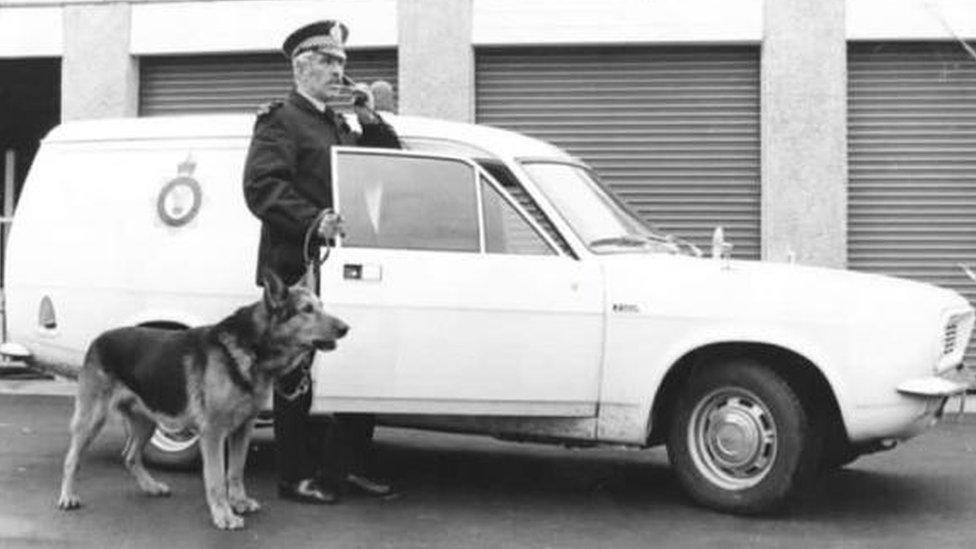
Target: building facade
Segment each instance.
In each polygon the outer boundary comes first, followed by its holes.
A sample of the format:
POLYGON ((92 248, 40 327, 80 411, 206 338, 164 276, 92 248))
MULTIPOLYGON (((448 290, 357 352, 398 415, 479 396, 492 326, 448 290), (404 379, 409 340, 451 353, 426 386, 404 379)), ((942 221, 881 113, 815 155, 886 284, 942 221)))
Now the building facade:
POLYGON ((0 0, 0 141, 13 191, 19 185, 39 138, 59 120, 204 112, 248 112, 289 89, 289 66, 276 50, 288 31, 313 19, 340 18, 350 26, 350 75, 357 80, 389 79, 396 86, 400 112, 484 123, 513 129, 554 142, 589 163, 626 202, 653 224, 707 247, 714 226, 724 226, 735 256, 851 268, 944 284, 976 299, 976 293, 956 265, 976 261, 976 59, 961 42, 976 38, 976 4, 970 0, 103 0, 0 0))

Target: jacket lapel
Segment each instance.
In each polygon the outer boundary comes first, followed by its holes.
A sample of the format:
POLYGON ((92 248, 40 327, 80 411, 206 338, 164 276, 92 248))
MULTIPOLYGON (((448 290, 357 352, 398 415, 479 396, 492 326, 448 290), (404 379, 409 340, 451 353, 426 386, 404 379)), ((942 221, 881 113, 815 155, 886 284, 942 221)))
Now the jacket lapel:
POLYGON ((298 108, 323 121, 326 125, 337 143, 343 145, 355 145, 355 139, 349 131, 348 126, 340 115, 335 112, 331 107, 326 107, 325 112, 319 111, 310 101, 295 90, 292 90, 289 96, 289 100, 298 108))

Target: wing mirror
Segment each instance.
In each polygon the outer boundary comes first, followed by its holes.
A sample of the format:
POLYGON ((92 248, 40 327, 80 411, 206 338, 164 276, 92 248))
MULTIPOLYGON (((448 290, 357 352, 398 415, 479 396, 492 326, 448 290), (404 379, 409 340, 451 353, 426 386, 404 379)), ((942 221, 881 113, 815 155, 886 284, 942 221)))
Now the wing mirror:
POLYGON ((966 275, 969 278, 976 283, 976 275, 966 264, 959 263, 958 265, 963 271, 966 275))

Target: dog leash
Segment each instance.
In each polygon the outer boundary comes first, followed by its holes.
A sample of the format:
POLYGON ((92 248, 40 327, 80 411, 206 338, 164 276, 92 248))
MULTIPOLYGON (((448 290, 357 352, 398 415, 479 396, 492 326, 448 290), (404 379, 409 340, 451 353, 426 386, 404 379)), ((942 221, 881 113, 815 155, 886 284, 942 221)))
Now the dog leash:
POLYGON ((328 258, 331 251, 331 246, 328 240, 324 241, 325 253, 318 259, 311 257, 309 250, 313 236, 324 218, 328 215, 335 213, 330 209, 324 209, 317 215, 306 231, 303 241, 303 258, 307 272, 313 268, 321 266, 328 258))
MULTIPOLYGON (((331 249, 328 239, 324 243, 325 251, 318 260, 310 256, 309 250, 314 234, 325 217, 333 212, 329 209, 323 209, 315 218, 306 231, 303 241, 303 258, 306 272, 304 278, 314 277, 317 283, 318 275, 318 269, 329 257, 331 249)), ((309 392, 311 388, 310 369, 312 360, 301 367, 303 371, 300 381, 293 391, 285 392, 280 388, 278 383, 274 383, 274 390, 277 395, 287 401, 291 402, 309 392)))
POLYGON ((311 389, 310 370, 311 361, 309 361, 308 365, 302 367, 303 373, 300 381, 294 390, 287 393, 282 390, 277 382, 274 385, 274 391, 278 396, 287 401, 292 402, 307 393, 311 389))

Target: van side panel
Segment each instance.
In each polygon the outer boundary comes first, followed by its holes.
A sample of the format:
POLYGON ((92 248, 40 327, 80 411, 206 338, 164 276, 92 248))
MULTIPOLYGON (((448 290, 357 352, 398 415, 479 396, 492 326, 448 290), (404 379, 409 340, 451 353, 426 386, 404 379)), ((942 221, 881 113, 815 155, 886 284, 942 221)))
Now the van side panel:
MULTIPOLYGON (((112 327, 155 321, 167 321, 187 325, 214 322, 260 295, 253 284, 259 224, 247 209, 242 196, 241 176, 247 142, 241 138, 44 143, 26 182, 11 231, 6 260, 7 325, 10 339, 28 346, 39 357, 80 366, 83 351, 97 334, 112 327), (165 223, 158 210, 162 188, 178 177, 190 178, 200 186, 199 208, 190 221, 178 226, 165 223), (38 325, 38 306, 46 295, 53 304, 58 325, 47 329, 38 325)), ((184 192, 166 207, 183 214, 193 198, 184 192)))

